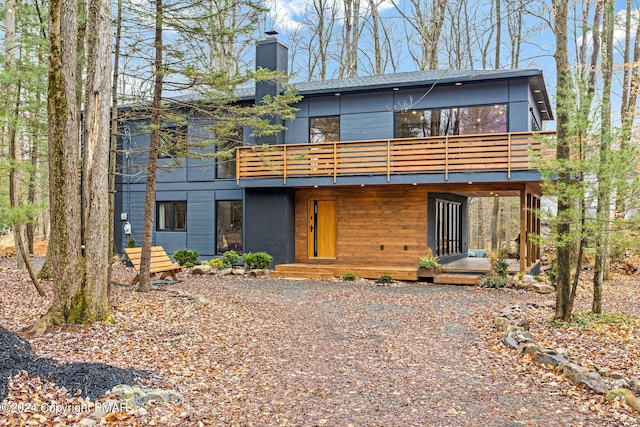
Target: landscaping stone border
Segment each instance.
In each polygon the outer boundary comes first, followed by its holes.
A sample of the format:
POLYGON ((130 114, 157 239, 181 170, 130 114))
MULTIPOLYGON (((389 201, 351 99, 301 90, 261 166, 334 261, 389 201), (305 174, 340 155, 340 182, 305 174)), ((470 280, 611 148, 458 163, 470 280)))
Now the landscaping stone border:
POLYGON ((530 319, 528 312, 529 308, 547 307, 554 308, 556 303, 550 302, 545 304, 529 303, 524 306, 516 305, 504 309, 493 316, 493 323, 497 330, 502 333, 501 340, 503 344, 519 352, 532 355, 536 362, 561 372, 566 378, 578 385, 582 385, 598 394, 604 395, 607 401, 619 398, 636 411, 640 411, 640 400, 635 396, 640 394, 640 380, 632 377, 628 378, 618 372, 613 372, 597 367, 590 369, 572 362, 570 357, 565 349, 542 348, 536 344, 534 335, 529 331, 530 319))

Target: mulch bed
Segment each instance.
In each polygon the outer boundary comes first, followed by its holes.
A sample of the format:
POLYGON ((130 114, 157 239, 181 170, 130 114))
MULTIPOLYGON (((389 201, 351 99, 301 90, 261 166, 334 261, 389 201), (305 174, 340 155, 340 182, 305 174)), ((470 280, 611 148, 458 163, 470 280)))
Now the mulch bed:
MULTIPOLYGON (((3 259, 0 274, 0 390, 4 390, 0 425, 70 425, 87 416, 113 381, 173 389, 186 397, 188 404, 160 404, 113 413, 102 419, 103 425, 248 426, 276 425, 383 426, 411 425, 466 426, 510 426, 529 425, 634 426, 640 423, 638 416, 618 401, 605 402, 603 397, 576 386, 555 373, 504 347, 491 323, 492 314, 509 305, 546 301, 551 298, 529 292, 403 283, 380 286, 371 281, 322 281, 180 275, 183 281, 142 295, 127 285, 135 272, 116 264, 111 302, 116 323, 60 327, 27 342, 12 334, 36 320, 47 308, 50 301, 37 297, 26 275, 11 268, 11 259, 3 259), (54 403, 65 410, 51 411, 54 403)), ((550 308, 532 312, 534 334, 542 343, 565 348, 582 363, 594 362, 632 376, 638 373, 638 335, 627 323, 623 338, 612 328, 604 333, 594 327, 553 326, 550 308)), ((633 323, 640 312, 636 277, 621 277, 608 284, 605 308, 628 312, 633 323)), ((588 288, 579 295, 577 311, 588 307, 588 288)), ((50 296, 51 283, 44 285, 50 296)))

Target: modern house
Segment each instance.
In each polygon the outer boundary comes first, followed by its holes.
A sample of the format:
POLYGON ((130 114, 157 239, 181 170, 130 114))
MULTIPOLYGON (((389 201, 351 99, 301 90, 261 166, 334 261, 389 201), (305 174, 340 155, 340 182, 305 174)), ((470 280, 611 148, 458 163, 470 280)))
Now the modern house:
MULTIPOLYGON (((350 272, 362 277, 376 277, 385 273, 399 279, 415 280, 418 260, 431 248, 444 264, 468 256, 468 198, 476 196, 517 196, 520 200, 519 272, 536 271, 540 252, 530 235, 540 233, 540 223, 535 214, 541 195, 541 176, 531 162, 531 155, 554 156, 540 141, 542 122, 553 118, 541 70, 428 70, 393 74, 300 83, 296 85, 303 98, 297 105, 296 119, 286 123, 287 130, 275 136, 254 139, 247 130, 232 162, 184 159, 184 166, 158 175, 154 243, 163 246, 169 253, 186 248, 198 251, 202 258, 211 258, 233 248, 236 252, 265 251, 273 255, 276 274, 323 277, 350 272)), ((121 221, 128 220, 138 242, 142 226, 145 179, 130 173, 134 165, 147 165, 144 149, 150 139, 139 122, 124 123, 129 135, 122 138, 120 163, 123 173, 116 186, 116 246, 121 250, 126 242, 121 221)), ((258 42, 256 65, 287 72, 287 48, 274 38, 258 42)), ((253 90, 243 90, 239 102, 252 102, 279 87, 262 82, 253 90)), ((206 125, 195 120, 186 125, 187 140, 207 132, 206 125)))

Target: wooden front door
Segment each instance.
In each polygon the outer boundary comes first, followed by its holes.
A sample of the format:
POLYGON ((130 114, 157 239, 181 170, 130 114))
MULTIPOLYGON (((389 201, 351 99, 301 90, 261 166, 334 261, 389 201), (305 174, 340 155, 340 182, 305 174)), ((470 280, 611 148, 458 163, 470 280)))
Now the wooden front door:
POLYGON ((336 258, 337 228, 337 214, 336 201, 318 200, 309 200, 308 213, 308 258, 336 258))

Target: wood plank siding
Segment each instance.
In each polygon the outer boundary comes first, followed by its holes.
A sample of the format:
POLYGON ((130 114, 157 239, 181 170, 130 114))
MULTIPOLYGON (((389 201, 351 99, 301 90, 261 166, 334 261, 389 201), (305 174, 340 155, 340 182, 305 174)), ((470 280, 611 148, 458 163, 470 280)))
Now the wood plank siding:
POLYGON ((370 187, 353 187, 302 189, 296 190, 296 217, 295 221, 296 233, 296 263, 328 264, 379 265, 409 266, 415 269, 420 256, 425 255, 427 248, 427 191, 425 187, 407 186, 375 186, 370 187), (312 235, 309 222, 313 214, 310 210, 314 200, 321 201, 335 201, 337 230, 335 258, 314 257, 310 250, 312 246, 309 241, 312 235))
POLYGON ((332 176, 335 180, 340 176, 371 175, 387 175, 387 182, 392 174, 444 173, 446 177, 453 172, 492 171, 507 171, 510 177, 511 171, 535 169, 530 160, 531 152, 538 153, 544 158, 552 158, 556 153, 544 145, 541 138, 554 136, 554 132, 542 132, 538 134, 524 132, 478 135, 396 139, 308 144, 265 145, 239 147, 237 153, 237 179, 254 178, 268 178, 281 177, 285 184, 288 177, 312 176, 332 176))

